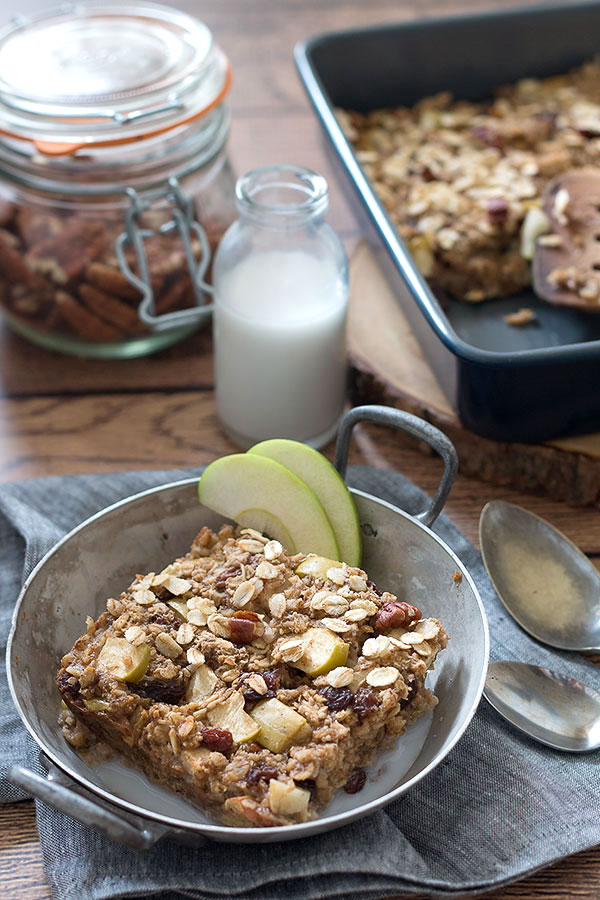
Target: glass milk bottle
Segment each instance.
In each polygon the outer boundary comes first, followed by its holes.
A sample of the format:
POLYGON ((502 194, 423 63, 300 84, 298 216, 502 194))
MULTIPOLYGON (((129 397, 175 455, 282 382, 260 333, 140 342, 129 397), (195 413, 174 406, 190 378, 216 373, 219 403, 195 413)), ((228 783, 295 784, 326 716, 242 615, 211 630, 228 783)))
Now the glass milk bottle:
POLYGON ((322 220, 328 204, 327 180, 309 169, 288 165, 271 165, 251 171, 236 182, 236 196, 239 218, 225 234, 216 254, 213 273, 215 301, 214 324, 216 396, 218 414, 228 435, 242 448, 267 438, 289 438, 320 448, 334 436, 344 407, 346 382, 345 335, 348 300, 348 266, 343 246, 334 231, 322 220))

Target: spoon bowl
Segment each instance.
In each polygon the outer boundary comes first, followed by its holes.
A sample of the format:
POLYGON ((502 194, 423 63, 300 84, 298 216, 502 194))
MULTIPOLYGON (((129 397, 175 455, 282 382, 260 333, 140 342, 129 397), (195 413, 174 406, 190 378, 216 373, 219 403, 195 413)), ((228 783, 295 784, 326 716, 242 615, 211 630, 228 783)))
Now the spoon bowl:
POLYGON ((514 504, 496 500, 486 504, 480 516, 479 533, 482 556, 490 579, 500 599, 508 611, 524 630, 543 643, 564 650, 600 650, 600 575, 584 554, 563 534, 543 519, 514 504))
POLYGON ((571 677, 557 673, 545 668, 514 661, 499 661, 490 663, 484 689, 484 695, 493 708, 518 729, 539 742, 555 749, 570 752, 588 752, 600 747, 600 692, 571 677))

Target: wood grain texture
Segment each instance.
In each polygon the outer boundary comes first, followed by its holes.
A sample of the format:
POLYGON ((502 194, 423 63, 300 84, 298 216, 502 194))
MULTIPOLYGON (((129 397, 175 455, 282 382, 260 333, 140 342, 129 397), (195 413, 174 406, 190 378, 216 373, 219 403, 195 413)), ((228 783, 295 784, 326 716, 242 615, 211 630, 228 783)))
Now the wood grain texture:
MULTIPOLYGON (((234 449, 220 429, 214 406, 211 343, 207 329, 175 348, 147 359, 116 363, 71 359, 33 347, 0 327, 0 481, 56 474, 198 466, 234 449)), ((211 4, 190 0, 179 0, 172 4, 194 12, 208 24, 231 59, 233 70, 231 157, 238 172, 272 161, 290 161, 312 166, 330 177, 331 199, 329 222, 341 233, 350 252, 359 239, 358 230, 325 151, 319 130, 295 71, 291 55, 295 41, 323 31, 516 5, 510 0, 375 0, 362 4, 347 0, 224 0, 211 4)), ((512 488, 492 488, 480 482, 459 476, 446 510, 471 541, 477 541, 477 521, 482 505, 493 496, 524 503, 557 526, 594 558, 600 559, 600 517, 591 510, 575 511, 551 498, 526 497, 512 488)), ((32 803, 20 803, 0 809, 0 891, 4 900, 48 900, 50 893, 44 877, 32 803)), ((487 895, 494 900, 600 900, 600 852, 599 848, 570 858, 519 883, 487 895)), ((407 446, 381 428, 357 427, 349 461, 402 471, 431 494, 435 490, 442 466, 432 455, 407 446)), ((3 0, 1 18, 56 5, 54 0, 3 0)), ((522 0, 521 5, 535 5, 536 0, 522 0)))

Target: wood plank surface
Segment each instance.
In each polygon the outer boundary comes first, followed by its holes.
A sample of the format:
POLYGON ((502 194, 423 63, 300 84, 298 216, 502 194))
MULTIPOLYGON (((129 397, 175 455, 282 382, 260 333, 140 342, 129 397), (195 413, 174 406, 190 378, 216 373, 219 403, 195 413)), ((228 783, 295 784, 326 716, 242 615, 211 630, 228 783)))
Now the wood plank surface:
POLYGON ((414 336, 403 310, 369 246, 364 242, 356 251, 351 262, 351 295, 348 330, 348 353, 353 368, 352 397, 355 403, 377 403, 394 406, 425 418, 448 435, 458 450, 461 472, 496 485, 509 485, 525 492, 545 495, 581 506, 598 506, 600 499, 600 434, 570 437, 544 443, 513 443, 509 446, 504 442, 486 439, 463 427, 414 336))
MULTIPOLYGON (((0 326, 0 481, 56 474, 197 466, 234 449, 220 429, 214 406, 210 332, 207 328, 177 347, 147 359, 113 363, 72 359, 33 347, 0 326)), ((194 12, 208 24, 231 59, 235 77, 232 99, 233 124, 230 145, 234 166, 239 173, 259 164, 277 161, 296 162, 320 170, 330 178, 331 202, 329 221, 341 233, 350 252, 357 246, 360 234, 335 177, 317 125, 291 61, 295 41, 323 31, 512 6, 507 0, 378 0, 363 3, 341 0, 224 0, 211 4, 190 0, 180 0, 175 5, 194 12)), ((558 526, 595 560, 600 559, 600 520, 596 510, 575 510, 551 498, 527 497, 511 488, 497 488, 459 476, 446 511, 470 539, 476 542, 478 513, 491 496, 523 503, 558 526)), ((32 804, 26 802, 0 808, 0 891, 4 900, 48 900, 50 894, 43 872, 32 804)), ((600 847, 568 859, 521 882, 487 895, 494 900, 600 900, 600 847)), ((436 458, 405 445, 383 430, 364 426, 356 430, 350 461, 402 471, 431 494, 435 490, 442 466, 436 458)), ((56 5, 54 0, 3 0, 1 18, 56 5)))

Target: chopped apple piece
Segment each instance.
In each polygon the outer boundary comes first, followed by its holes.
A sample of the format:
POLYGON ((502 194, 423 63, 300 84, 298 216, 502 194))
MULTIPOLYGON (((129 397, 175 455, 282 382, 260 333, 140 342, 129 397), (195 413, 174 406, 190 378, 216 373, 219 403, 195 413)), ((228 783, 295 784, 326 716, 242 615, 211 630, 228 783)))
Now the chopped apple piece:
POLYGON ((338 666, 345 666, 348 657, 349 647, 338 635, 326 628, 321 627, 310 629, 302 635, 303 647, 303 653, 299 660, 292 662, 293 666, 302 670, 312 677, 316 677, 327 673, 338 666))
POLYGON ((250 714, 251 718, 261 727, 256 739, 259 744, 275 753, 283 751, 294 743, 299 743, 309 738, 311 734, 311 729, 305 718, 291 708, 275 698, 258 702, 250 714))
POLYGON ((167 605, 183 620, 187 620, 187 615, 188 609, 186 601, 176 600, 167 601, 167 605))
POLYGON ((218 679, 213 670, 203 664, 198 667, 191 677, 186 690, 186 698, 187 702, 199 702, 212 693, 217 683, 218 679))
POLYGON ((212 726, 230 731, 235 742, 240 743, 257 738, 261 725, 245 712, 244 707, 245 700, 241 692, 237 691, 232 694, 226 700, 209 711, 208 718, 212 726))
POLYGON ((301 576, 310 576, 314 578, 319 578, 326 579, 328 569, 332 568, 340 568, 341 562, 325 557, 312 554, 301 561, 295 570, 295 573, 301 576))
POLYGON ((108 637, 97 659, 97 667, 100 671, 111 675, 120 680, 135 683, 140 681, 146 673, 150 659, 151 652, 150 647, 146 644, 135 646, 123 638, 108 637))
POLYGON ((189 773, 194 776, 197 776, 202 769, 202 764, 205 758, 211 754, 210 749, 203 745, 192 750, 183 750, 181 753, 181 760, 184 766, 189 773))
POLYGON ((85 700, 85 704, 88 710, 95 712, 105 711, 110 709, 110 704, 107 702, 99 698, 93 698, 85 700))
POLYGON ((304 819, 306 815, 310 798, 310 794, 307 790, 296 787, 293 783, 280 781, 273 779, 269 782, 268 800, 271 811, 276 814, 285 815, 299 815, 304 819))

